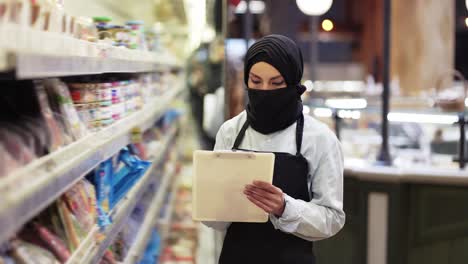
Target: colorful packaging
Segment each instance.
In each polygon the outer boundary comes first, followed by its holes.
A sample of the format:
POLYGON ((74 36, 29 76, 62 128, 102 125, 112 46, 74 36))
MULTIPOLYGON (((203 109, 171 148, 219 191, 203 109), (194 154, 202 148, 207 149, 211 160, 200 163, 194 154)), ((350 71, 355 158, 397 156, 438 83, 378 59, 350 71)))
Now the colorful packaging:
POLYGON ((58 260, 62 262, 66 262, 71 255, 69 251, 64 242, 51 232, 45 227, 40 224, 34 221, 33 225, 34 229, 37 233, 41 239, 47 246, 50 251, 56 256, 58 260))
POLYGON ((88 134, 86 127, 80 118, 73 104, 73 101, 66 85, 58 79, 49 79, 44 81, 44 84, 46 88, 50 98, 52 98, 51 102, 56 102, 52 104, 53 111, 58 114, 65 126, 67 131, 72 136, 73 140, 77 140, 83 137, 88 134))
POLYGON ((120 151, 117 166, 112 178, 112 195, 110 200, 111 202, 111 207, 115 206, 120 200, 131 188, 140 177, 144 174, 151 164, 151 162, 141 160, 136 156, 131 154, 128 148, 124 148, 124 149, 120 151))
POLYGON ((89 232, 95 224, 95 209, 93 208, 95 204, 95 195, 93 190, 92 192, 88 186, 89 184, 86 180, 82 180, 76 184, 65 193, 62 198, 63 201, 66 205, 69 210, 76 218, 83 230, 89 232))
POLYGON ((13 240, 12 243, 12 249, 11 254, 15 262, 25 264, 35 264, 39 263, 44 264, 59 264, 58 260, 54 256, 52 253, 36 245, 19 240, 13 240))
POLYGON ((84 230, 80 230, 80 226, 72 214, 63 200, 59 199, 57 203, 62 221, 65 227, 66 239, 68 243, 68 247, 72 252, 78 248, 82 239, 79 234, 85 234, 84 230))
POLYGON ((113 81, 111 90, 112 94, 112 100, 113 104, 117 104, 123 101, 124 101, 125 97, 124 99, 123 92, 121 91, 121 87, 119 82, 114 82, 113 81))
POLYGON ((0 143, 0 178, 4 176, 6 176, 22 165, 16 161, 5 148, 1 142, 0 143))
POLYGON ((98 208, 102 209, 105 214, 109 213, 111 208, 111 201, 113 200, 112 193, 112 184, 113 170, 112 159, 102 162, 99 166, 95 173, 94 182, 96 188, 96 192, 98 208))
POLYGON ((70 88, 70 93, 74 103, 79 104, 98 102, 100 97, 100 90, 99 90, 97 85, 92 83, 69 83, 68 85, 70 88))
POLYGON ((98 84, 99 95, 98 99, 100 100, 98 101, 112 101, 112 84, 110 83, 100 83, 102 84, 98 84))
POLYGON ((140 264, 152 264, 156 263, 159 257, 161 250, 161 239, 157 231, 153 229, 150 240, 146 248, 143 256, 139 263, 140 264))
POLYGON ((100 264, 115 264, 117 263, 114 256, 113 252, 110 250, 106 250, 105 254, 104 254, 103 258, 100 262, 100 264))
POLYGON ((46 124, 51 136, 51 140, 50 151, 56 150, 64 144, 64 139, 63 137, 64 133, 63 128, 60 127, 58 122, 55 119, 52 111, 49 104, 46 92, 44 87, 40 82, 36 82, 35 88, 41 112, 45 120, 46 124))

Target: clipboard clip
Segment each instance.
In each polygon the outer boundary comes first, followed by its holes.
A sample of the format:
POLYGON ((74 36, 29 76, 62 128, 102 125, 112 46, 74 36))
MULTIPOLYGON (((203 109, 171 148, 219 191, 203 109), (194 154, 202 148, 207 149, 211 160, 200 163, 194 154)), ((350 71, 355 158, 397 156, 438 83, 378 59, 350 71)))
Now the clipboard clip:
POLYGON ((237 158, 241 159, 247 157, 245 158, 251 159, 255 159, 255 155, 254 154, 240 151, 237 152, 235 151, 231 152, 216 152, 214 153, 216 158, 237 158))

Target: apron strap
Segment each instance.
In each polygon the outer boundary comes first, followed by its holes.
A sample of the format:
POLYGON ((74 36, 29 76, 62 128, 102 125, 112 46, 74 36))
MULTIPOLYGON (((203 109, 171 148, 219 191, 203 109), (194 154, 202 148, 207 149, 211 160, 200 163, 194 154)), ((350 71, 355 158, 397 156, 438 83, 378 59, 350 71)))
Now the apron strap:
POLYGON ((235 150, 239 149, 240 144, 241 144, 244 137, 246 131, 249 126, 249 124, 248 120, 246 120, 238 135, 237 136, 232 149, 235 150))
MULTIPOLYGON (((296 155, 301 157, 301 151, 303 135, 304 123, 304 117, 302 113, 301 115, 297 121, 296 128, 296 147, 297 151, 296 155)), ((237 150, 242 142, 245 135, 246 131, 249 126, 249 123, 247 119, 244 124, 236 138, 234 143, 233 150, 237 150)))
POLYGON ((302 113, 297 121, 296 128, 296 147, 297 151, 296 156, 302 156, 301 151, 303 135, 304 125, 304 117, 302 113))

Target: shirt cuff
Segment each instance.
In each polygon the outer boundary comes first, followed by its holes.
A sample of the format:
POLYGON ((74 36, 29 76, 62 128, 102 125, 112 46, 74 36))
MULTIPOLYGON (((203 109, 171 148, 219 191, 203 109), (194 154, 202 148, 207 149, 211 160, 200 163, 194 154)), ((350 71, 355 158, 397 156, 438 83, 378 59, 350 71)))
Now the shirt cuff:
POLYGON ((299 205, 295 199, 291 197, 286 194, 284 194, 285 201, 286 203, 283 215, 279 218, 271 214, 270 216, 270 220, 275 228, 287 233, 292 233, 296 231, 299 225, 300 221, 300 210, 299 205))

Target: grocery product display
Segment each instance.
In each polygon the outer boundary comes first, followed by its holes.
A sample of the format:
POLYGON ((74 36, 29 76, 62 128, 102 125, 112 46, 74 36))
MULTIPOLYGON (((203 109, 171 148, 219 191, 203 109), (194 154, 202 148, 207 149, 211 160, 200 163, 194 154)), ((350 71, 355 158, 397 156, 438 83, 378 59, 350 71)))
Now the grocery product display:
MULTIPOLYGON (((86 176, 70 188, 46 209, 32 219, 15 235, 2 245, 0 252, 2 258, 9 259, 15 263, 36 263, 34 259, 41 259, 39 263, 85 263, 82 253, 87 253, 83 246, 88 240, 105 241, 108 229, 120 233, 103 249, 102 256, 100 251, 90 256, 102 263, 113 263, 124 260, 138 233, 143 221, 157 217, 148 213, 155 196, 164 196, 168 182, 175 178, 178 158, 177 143, 177 135, 180 111, 170 110, 145 133, 141 144, 147 153, 151 153, 151 161, 142 160, 133 150, 137 150, 133 144, 121 150, 110 159, 103 162, 86 176), (119 206, 129 200, 134 200, 131 206, 126 206, 126 217, 117 220, 116 210, 122 210, 119 206), (117 229, 113 226, 118 221, 123 221, 126 225, 120 225, 117 229), (151 150, 147 146, 154 146, 151 150)), ((154 249, 147 254, 146 259, 158 255, 154 249)), ((154 233, 149 244, 154 243, 156 235, 154 233)))
POLYGON ((2 113, 1 121, 3 125, 0 132, 4 136, 0 139, 2 151, 0 161, 1 168, 0 176, 6 176, 17 168, 27 164, 33 160, 56 150, 110 125, 142 109, 144 105, 152 104, 154 99, 162 95, 169 90, 169 79, 173 83, 174 77, 169 78, 160 73, 154 73, 137 75, 132 79, 120 81, 121 77, 109 76, 101 77, 99 82, 83 81, 87 78, 64 78, 65 82, 57 78, 43 80, 21 81, 0 81, 4 92, 0 97, 2 113))
POLYGON ((162 65, 169 68, 182 66, 180 61, 159 44, 158 36, 151 27, 146 28, 142 21, 130 20, 125 23, 113 23, 112 17, 91 17, 71 15, 63 7, 62 1, 42 0, 9 0, 0 2, 0 49, 16 60, 7 59, 8 56, 2 56, 0 60, 0 71, 14 71, 15 76, 22 79, 29 78, 38 78, 71 75, 101 74, 108 72, 151 72, 157 70, 162 65))
POLYGON ((184 113, 176 102, 184 92, 183 65, 159 43, 159 35, 142 21, 133 19, 120 24, 107 16, 77 16, 66 13, 63 1, 6 0, 0 2, 0 84, 3 91, 0 95, 0 203, 0 263, 42 264, 55 263, 153 263, 159 259, 162 251, 157 221, 166 196, 176 180, 179 170, 178 136, 184 113))

